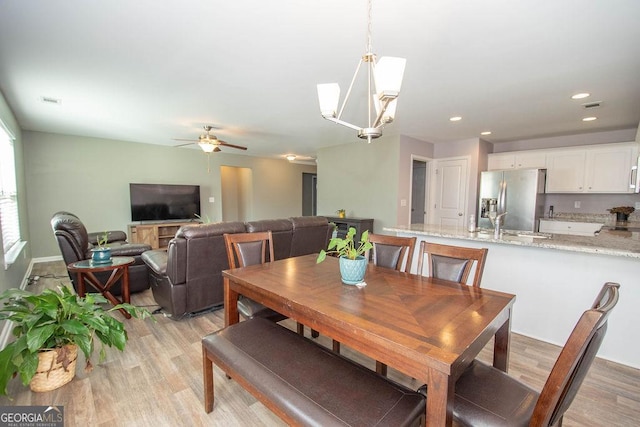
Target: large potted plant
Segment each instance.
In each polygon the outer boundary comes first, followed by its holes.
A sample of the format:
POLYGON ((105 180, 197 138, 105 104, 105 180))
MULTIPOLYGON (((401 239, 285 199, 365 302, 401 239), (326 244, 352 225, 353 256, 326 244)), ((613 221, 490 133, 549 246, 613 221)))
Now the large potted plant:
POLYGON ((374 246, 369 242, 368 229, 363 232, 358 243, 353 242, 357 230, 351 226, 344 238, 336 237, 331 238, 327 250, 321 250, 317 258, 317 263, 323 262, 328 254, 333 254, 339 257, 340 269, 342 282, 346 284, 353 285, 363 282, 368 262, 364 254, 374 246))
POLYGON ((0 320, 8 320, 13 322, 13 333, 15 340, 8 344, 0 353, 0 394, 7 394, 7 383, 18 373, 24 385, 29 384, 33 391, 49 391, 70 382, 74 375, 78 348, 83 352, 86 358, 86 369, 90 370, 92 366, 90 359, 94 349, 94 337, 102 343, 98 360, 103 361, 106 355, 105 346, 115 347, 123 352, 128 336, 123 324, 108 313, 121 308, 136 318, 148 318, 151 314, 148 310, 127 304, 120 304, 105 311, 100 304, 109 304, 101 294, 88 294, 84 297, 79 297, 70 287, 61 287, 57 290, 47 289, 38 294, 18 289, 7 290, 0 297, 3 305, 0 309, 0 320))

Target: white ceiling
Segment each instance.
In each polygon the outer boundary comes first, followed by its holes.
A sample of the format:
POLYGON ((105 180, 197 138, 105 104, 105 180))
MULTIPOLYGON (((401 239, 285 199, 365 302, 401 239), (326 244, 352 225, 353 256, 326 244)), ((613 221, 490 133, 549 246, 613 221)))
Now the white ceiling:
MULTIPOLYGON (((317 102, 316 84, 337 81, 345 92, 360 56, 365 52, 367 5, 365 0, 218 0, 0 0, 0 88, 23 129, 176 146, 175 138, 197 138, 206 123, 220 127, 214 134, 230 143, 248 146, 247 155, 276 156, 290 153, 313 157, 318 148, 357 140, 354 131, 321 119, 317 102), (63 100, 59 106, 43 103, 42 96, 63 100)), ((396 121, 385 129, 385 136, 400 134, 435 143, 479 137, 481 131, 492 130, 487 141, 500 142, 548 136, 637 127, 640 120, 640 0, 374 0, 372 13, 373 51, 380 56, 398 56, 408 58, 396 121), (602 100, 602 107, 587 112, 580 104, 602 100), (577 102, 569 96, 584 90, 593 95, 577 102), (448 122, 455 114, 464 117, 459 123, 448 122), (586 123, 580 119, 592 115, 599 119, 586 123)), ((347 114, 346 119, 364 126, 364 106, 349 106, 362 114, 362 120, 347 114)))

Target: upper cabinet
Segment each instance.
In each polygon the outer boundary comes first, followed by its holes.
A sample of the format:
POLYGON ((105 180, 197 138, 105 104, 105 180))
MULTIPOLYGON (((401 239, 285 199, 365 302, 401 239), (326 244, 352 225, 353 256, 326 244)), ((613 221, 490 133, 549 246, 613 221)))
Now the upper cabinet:
POLYGON ((585 183, 587 192, 600 193, 629 193, 633 192, 631 179, 632 175, 632 167, 635 163, 635 149, 634 145, 605 148, 591 149, 587 151, 586 160, 586 168, 585 183))
POLYGON ((622 143, 620 144, 606 144, 594 146, 578 147, 571 149, 555 151, 547 153, 547 174, 546 193, 633 193, 630 183, 632 175, 632 166, 637 154, 637 147, 632 143, 622 143))
POLYGON ((488 157, 488 170, 516 169, 531 168, 546 168, 546 153, 542 151, 533 150, 529 152, 517 152, 490 154, 488 157))
POLYGON ((547 156, 547 165, 546 188, 546 193, 561 193, 584 192, 585 165, 586 153, 582 150, 569 150, 567 151, 558 151, 550 152, 547 156))
POLYGON ((636 164, 638 145, 634 142, 629 143, 615 143, 539 150, 535 150, 489 154, 488 159, 488 170, 532 168, 547 168, 546 193, 634 193, 630 186, 632 178, 632 166, 636 164))

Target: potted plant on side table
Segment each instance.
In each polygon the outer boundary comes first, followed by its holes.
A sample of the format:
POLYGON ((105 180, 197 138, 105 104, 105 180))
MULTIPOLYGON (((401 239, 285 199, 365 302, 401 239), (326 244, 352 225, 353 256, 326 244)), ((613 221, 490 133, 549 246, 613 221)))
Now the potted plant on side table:
POLYGON ((111 262, 111 249, 107 246, 109 233, 105 231, 96 241, 97 246, 91 249, 92 255, 92 262, 95 264, 107 264, 111 262))
POLYGON ((90 358, 94 349, 94 336, 102 343, 98 360, 103 361, 106 355, 105 346, 114 346, 123 352, 128 336, 123 324, 108 313, 122 308, 134 317, 143 319, 152 316, 148 310, 127 304, 120 304, 105 311, 100 304, 108 304, 107 300, 100 294, 88 294, 84 297, 80 297, 69 287, 61 287, 57 290, 47 289, 38 294, 18 289, 10 289, 0 295, 3 305, 0 309, 0 320, 10 320, 14 325, 12 330, 15 340, 7 345, 0 353, 0 394, 6 395, 8 382, 18 373, 24 385, 29 384, 32 391, 50 391, 67 383, 74 378, 78 347, 86 357, 86 370, 92 369, 90 358))
POLYGON ((357 246, 353 239, 357 231, 354 227, 350 227, 345 238, 334 237, 330 239, 327 251, 321 250, 317 258, 317 263, 324 261, 327 254, 334 254, 339 257, 341 277, 344 284, 355 285, 363 282, 368 261, 364 255, 369 250, 373 247, 369 240, 367 229, 362 234, 357 246))

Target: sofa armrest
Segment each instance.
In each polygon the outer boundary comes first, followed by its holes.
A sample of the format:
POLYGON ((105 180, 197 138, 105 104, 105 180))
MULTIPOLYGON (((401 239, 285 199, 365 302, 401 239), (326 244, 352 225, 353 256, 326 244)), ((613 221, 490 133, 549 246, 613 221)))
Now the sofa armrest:
POLYGON ((127 243, 116 242, 116 243, 106 245, 111 249, 111 256, 125 256, 134 257, 142 255, 145 251, 149 251, 151 248, 151 246, 147 244, 127 243))
MULTIPOLYGON (((115 230, 113 231, 107 231, 108 236, 107 237, 107 243, 120 242, 127 242, 127 235, 124 231, 115 230)), ((104 232, 92 232, 88 233, 88 237, 89 243, 93 245, 97 245, 97 241, 104 235, 104 232)))
POLYGON ((166 276, 166 271, 168 259, 167 250, 148 250, 143 253, 141 257, 145 264, 154 272, 159 276, 166 276))

